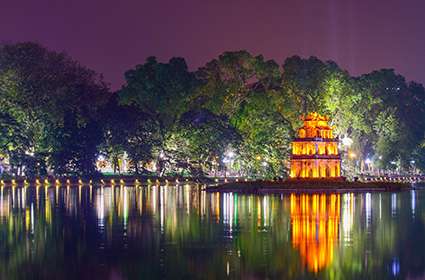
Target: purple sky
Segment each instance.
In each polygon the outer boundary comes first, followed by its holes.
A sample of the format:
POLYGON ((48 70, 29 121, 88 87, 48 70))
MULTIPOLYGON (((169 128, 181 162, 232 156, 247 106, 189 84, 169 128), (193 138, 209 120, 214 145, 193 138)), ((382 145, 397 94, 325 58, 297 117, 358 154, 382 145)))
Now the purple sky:
POLYGON ((225 51, 245 49, 255 54, 261 54, 282 64, 286 57, 296 54, 306 57, 314 55, 322 59, 331 59, 355 75, 381 68, 394 68, 409 79, 425 83, 425 0, 419 0, 278 0, 119 0, 10 0, 3 2, 0 11, 0 42, 37 41, 52 50, 65 51, 85 65, 103 74, 114 90, 122 85, 124 71, 144 62, 145 58, 153 55, 164 61, 173 56, 183 56, 193 70, 225 51))

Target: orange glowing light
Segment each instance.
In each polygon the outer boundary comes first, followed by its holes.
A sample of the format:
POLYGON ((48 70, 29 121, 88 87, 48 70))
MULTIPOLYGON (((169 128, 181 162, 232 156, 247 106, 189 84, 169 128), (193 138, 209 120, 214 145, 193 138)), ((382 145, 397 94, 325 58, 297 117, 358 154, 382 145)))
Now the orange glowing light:
POLYGON ((298 136, 292 143, 292 151, 290 169, 290 178, 338 178, 341 176, 340 169, 341 160, 338 150, 338 140, 333 137, 333 130, 334 128, 328 125, 329 118, 326 116, 322 116, 314 112, 309 114, 303 118, 304 124, 301 128, 298 129, 298 136))
POLYGON ((302 262, 310 271, 317 272, 321 269, 330 265, 333 261, 334 247, 338 237, 339 228, 340 206, 340 194, 324 195, 326 194, 318 195, 319 194, 309 195, 305 194, 299 195, 292 194, 290 200, 291 232, 291 239, 293 247, 299 251, 302 262))

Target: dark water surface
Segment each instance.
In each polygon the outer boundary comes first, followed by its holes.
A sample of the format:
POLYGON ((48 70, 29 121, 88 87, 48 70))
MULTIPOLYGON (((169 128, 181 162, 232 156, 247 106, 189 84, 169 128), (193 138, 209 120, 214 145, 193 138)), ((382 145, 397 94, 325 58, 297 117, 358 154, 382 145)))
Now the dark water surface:
POLYGON ((1 188, 0 197, 0 279, 149 279, 154 278, 179 279, 274 279, 303 278, 338 279, 377 279, 400 278, 420 279, 425 277, 425 191, 419 190, 394 193, 266 195, 207 194, 195 186, 125 187, 53 187, 1 188))

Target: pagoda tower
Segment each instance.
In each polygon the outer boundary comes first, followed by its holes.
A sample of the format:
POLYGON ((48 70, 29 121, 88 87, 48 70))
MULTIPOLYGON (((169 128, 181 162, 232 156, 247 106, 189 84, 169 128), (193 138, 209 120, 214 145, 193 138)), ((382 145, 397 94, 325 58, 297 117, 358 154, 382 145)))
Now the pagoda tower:
POLYGON ((338 150, 338 139, 333 137, 333 127, 328 125, 329 118, 326 116, 322 116, 314 112, 303 117, 304 125, 298 129, 298 137, 292 143, 292 153, 290 161, 290 178, 297 179, 325 178, 332 179, 341 179, 341 159, 338 150))

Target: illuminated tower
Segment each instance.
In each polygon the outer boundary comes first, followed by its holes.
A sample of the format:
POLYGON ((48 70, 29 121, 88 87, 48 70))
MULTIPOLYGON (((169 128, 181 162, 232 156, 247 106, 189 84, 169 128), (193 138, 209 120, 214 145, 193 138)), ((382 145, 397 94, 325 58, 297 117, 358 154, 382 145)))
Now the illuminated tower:
POLYGON ((298 129, 298 136, 292 143, 292 152, 290 164, 290 177, 298 179, 309 178, 340 178, 340 171, 341 159, 338 150, 338 140, 333 137, 333 128, 328 125, 329 118, 326 116, 322 116, 316 113, 311 113, 304 117, 303 116, 304 126, 298 129))

